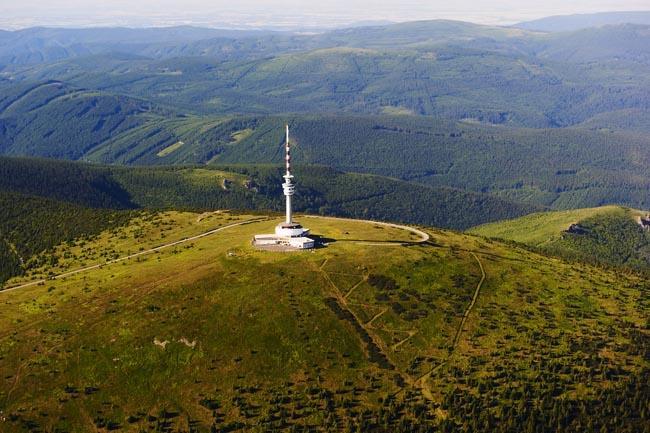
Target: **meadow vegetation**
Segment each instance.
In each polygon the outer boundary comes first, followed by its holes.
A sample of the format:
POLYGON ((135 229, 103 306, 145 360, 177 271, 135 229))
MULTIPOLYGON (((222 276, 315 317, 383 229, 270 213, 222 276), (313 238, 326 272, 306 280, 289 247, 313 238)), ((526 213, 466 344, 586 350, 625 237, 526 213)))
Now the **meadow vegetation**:
MULTIPOLYGON (((647 430, 648 281, 640 276, 550 258, 498 242, 436 229, 424 229, 432 236, 424 243, 410 232, 361 221, 344 221, 301 216, 299 220, 327 242, 328 247, 294 254, 257 251, 250 246, 251 235, 272 230, 275 218, 233 227, 204 238, 83 273, 0 294, 4 312, 0 315, 0 366, 3 431, 61 431, 100 430, 185 432, 232 431, 504 431, 603 431, 642 432, 647 430)), ((143 215, 120 229, 111 229, 84 244, 74 243, 55 248, 62 265, 71 267, 91 250, 99 253, 89 261, 104 260, 103 252, 123 254, 202 230, 252 218, 247 215, 167 213, 143 215)))

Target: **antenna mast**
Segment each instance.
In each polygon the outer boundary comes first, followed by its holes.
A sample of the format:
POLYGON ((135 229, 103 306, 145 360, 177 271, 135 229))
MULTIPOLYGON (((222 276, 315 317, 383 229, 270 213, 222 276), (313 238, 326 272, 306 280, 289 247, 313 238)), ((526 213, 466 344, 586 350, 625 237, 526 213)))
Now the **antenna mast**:
POLYGON ((286 219, 285 224, 292 224, 292 212, 291 197, 295 191, 295 187, 292 182, 293 178, 293 175, 291 175, 291 159, 290 150, 289 131, 289 127, 286 123, 285 152, 285 156, 286 172, 283 177, 285 182, 282 184, 284 193, 286 200, 286 219))

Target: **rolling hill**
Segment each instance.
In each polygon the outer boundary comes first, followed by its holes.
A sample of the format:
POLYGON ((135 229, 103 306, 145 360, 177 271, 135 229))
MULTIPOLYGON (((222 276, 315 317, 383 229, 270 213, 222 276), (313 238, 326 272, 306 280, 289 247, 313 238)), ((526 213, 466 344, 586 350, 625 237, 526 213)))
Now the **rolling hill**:
POLYGON ((110 138, 143 125, 155 118, 161 118, 163 114, 162 110, 156 112, 148 102, 132 98, 74 88, 58 81, 49 81, 40 83, 10 86, 0 97, 0 153, 11 154, 77 159, 110 138))
MULTIPOLYGON (((469 231, 476 234, 524 243, 545 253, 576 260, 644 269, 649 267, 648 235, 641 230, 632 217, 638 214, 613 206, 600 208, 528 214, 538 209, 483 194, 470 193, 446 188, 437 188, 371 175, 345 173, 320 166, 298 167, 296 171, 299 181, 295 205, 298 210, 318 214, 414 223, 461 229, 487 223, 469 231), (571 224, 580 224, 580 232, 566 232, 571 224), (519 219, 488 223, 515 217, 519 219)), ((11 235, 10 228, 37 227, 26 238, 40 232, 46 241, 36 243, 36 247, 9 239, 4 254, 15 259, 7 262, 8 275, 16 275, 31 270, 33 266, 26 264, 33 256, 34 263, 42 262, 42 257, 53 244, 67 238, 68 233, 92 233, 114 220, 124 222, 123 217, 108 216, 93 224, 100 214, 84 218, 92 223, 90 227, 76 226, 81 232, 70 231, 76 213, 94 213, 86 207, 116 209, 193 209, 197 210, 232 209, 281 210, 283 205, 279 180, 282 172, 278 166, 234 165, 230 166, 135 168, 101 166, 41 160, 0 158, 0 189, 8 194, 7 203, 22 201, 27 207, 15 214, 5 215, 5 231, 11 235), (62 221, 60 230, 51 233, 43 225, 43 212, 60 207, 72 220, 68 223, 62 221), (11 245, 28 253, 13 255, 11 245), (39 205, 38 196, 54 201, 39 205), (65 203, 81 206, 78 212, 65 203), (26 217, 33 211, 35 218, 26 217), (17 264, 21 256, 23 264, 17 264)))
MULTIPOLYGON (((642 209, 650 208, 650 27, 646 24, 621 24, 556 33, 446 21, 423 21, 305 34, 235 31, 182 27, 166 29, 34 29, 0 33, 0 427, 0 432, 207 432, 650 433, 650 234, 635 221, 642 209), (284 207, 281 187, 283 124, 292 127, 296 220, 310 229, 318 247, 310 251, 274 253, 253 248, 253 235, 272 232, 284 207)), ((583 18, 529 24, 544 26, 578 25, 583 18)))
POLYGON ((482 238, 429 228, 425 243, 406 228, 387 227, 368 222, 299 217, 314 233, 327 239, 328 246, 310 253, 278 254, 256 251, 249 245, 252 234, 271 230, 276 220, 224 212, 201 214, 170 212, 144 215, 93 238, 60 245, 52 253, 54 265, 45 264, 30 277, 12 280, 11 285, 100 263, 100 267, 20 288, 0 291, 3 313, 0 317, 0 397, 3 412, 2 429, 8 432, 53 430, 190 431, 350 431, 519 432, 523 431, 644 432, 648 424, 648 282, 645 278, 550 258, 482 238), (151 247, 182 240, 219 227, 219 232, 147 253, 151 247), (110 261, 138 251, 144 254, 114 263, 110 261))
MULTIPOLYGON (((0 256, 4 257, 0 272, 0 283, 11 276, 28 273, 45 260, 53 246, 72 237, 91 236, 108 227, 121 225, 143 210, 182 209, 205 211, 228 209, 239 211, 281 211, 284 205, 280 183, 282 171, 279 166, 238 165, 215 167, 188 167, 132 168, 94 165, 47 160, 0 158, 0 197, 2 201, 0 216, 0 256)), ((462 229, 481 223, 524 215, 539 209, 487 195, 445 188, 435 188, 373 175, 346 173, 320 166, 297 166, 295 172, 299 180, 294 205, 297 210, 316 214, 426 224, 462 229)))
MULTIPOLYGON (((363 117, 319 116, 290 122, 296 144, 294 155, 299 161, 329 165, 347 171, 362 171, 391 176, 430 185, 451 187, 502 195, 511 199, 562 209, 616 203, 639 207, 647 207, 650 199, 649 188, 650 147, 643 135, 569 129, 513 129, 478 125, 472 122, 454 123, 414 117, 363 117)), ((285 119, 271 119, 257 125, 249 137, 226 149, 212 160, 218 162, 280 162, 281 122, 285 119)))
MULTIPOLYGON (((547 46, 541 45, 537 57, 560 61, 585 64, 591 62, 602 62, 606 64, 599 64, 599 69, 608 69, 608 63, 619 62, 629 62, 647 66, 650 60, 650 49, 647 42, 649 24, 621 24, 621 25, 598 28, 588 28, 567 34, 554 34, 547 37, 547 46)), ((650 11, 647 16, 650 18, 650 11)))
POLYGON ((460 42, 480 38, 493 38, 497 40, 507 40, 517 36, 523 36, 525 32, 507 28, 484 26, 459 21, 435 20, 408 23, 358 26, 312 34, 289 32, 215 29, 186 26, 154 28, 97 28, 75 29, 35 27, 11 32, 3 32, 0 36, 0 64, 11 65, 34 65, 87 56, 117 53, 131 54, 145 58, 165 59, 183 57, 208 57, 226 60, 267 57, 274 54, 341 46, 383 48, 411 48, 434 43, 460 42))
POLYGON ((556 212, 536 213, 512 220, 483 225, 469 230, 471 233, 523 243, 547 253, 571 259, 611 265, 624 266, 636 269, 650 270, 650 233, 639 225, 638 218, 647 214, 641 211, 613 206, 556 212))
MULTIPOLYGON (((58 80, 79 87, 135 97, 201 114, 274 114, 291 112, 379 114, 397 112, 443 117, 451 119, 475 118, 492 123, 531 127, 558 127, 575 125, 601 114, 624 109, 648 110, 648 30, 644 25, 624 25, 585 30, 566 34, 540 35, 510 28, 489 27, 451 21, 425 21, 382 26, 349 29, 308 36, 278 34, 236 37, 232 39, 208 39, 186 44, 181 41, 163 47, 156 45, 145 50, 129 49, 90 52, 86 55, 26 66, 5 64, 1 75, 16 81, 58 80)), ((90 44, 94 39, 90 32, 87 36, 90 44)))
POLYGON ((273 32, 261 32, 203 28, 188 26, 137 29, 133 28, 98 28, 76 29, 36 27, 10 32, 3 32, 0 36, 0 64, 20 64, 31 65, 96 54, 123 52, 138 54, 153 53, 157 52, 161 55, 179 44, 190 44, 194 42, 206 40, 231 40, 240 38, 269 36, 273 32))

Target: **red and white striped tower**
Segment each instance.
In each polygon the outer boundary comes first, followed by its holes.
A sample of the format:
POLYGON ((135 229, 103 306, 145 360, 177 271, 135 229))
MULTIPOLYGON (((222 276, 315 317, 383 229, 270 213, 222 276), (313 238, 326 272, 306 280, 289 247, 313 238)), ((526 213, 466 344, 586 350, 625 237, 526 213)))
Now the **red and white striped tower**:
POLYGON ((285 182, 282 184, 285 197, 286 197, 286 219, 285 224, 292 224, 292 212, 291 197, 295 191, 295 187, 292 182, 294 177, 291 173, 291 157, 290 152, 289 131, 289 127, 287 123, 286 127, 285 150, 286 154, 285 155, 286 172, 283 177, 285 182))

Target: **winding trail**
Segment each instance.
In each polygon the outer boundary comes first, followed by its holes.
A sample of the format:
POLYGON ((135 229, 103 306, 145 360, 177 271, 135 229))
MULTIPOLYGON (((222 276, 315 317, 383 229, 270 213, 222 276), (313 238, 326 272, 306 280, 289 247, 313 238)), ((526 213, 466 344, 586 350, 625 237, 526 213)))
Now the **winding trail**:
POLYGON ((482 276, 477 286, 475 291, 471 302, 465 312, 456 333, 452 346, 452 351, 454 351, 457 346, 459 340, 464 327, 469 316, 477 300, 480 293, 480 290, 486 278, 486 274, 482 263, 477 255, 473 251, 471 255, 475 258, 479 265, 481 272, 482 276))
POLYGON ((353 242, 360 245, 383 246, 400 245, 416 243, 422 243, 426 242, 430 239, 430 235, 427 233, 414 227, 403 225, 369 220, 346 218, 331 217, 315 215, 302 215, 306 218, 314 218, 334 220, 340 221, 361 222, 404 230, 417 235, 421 238, 413 241, 390 241, 382 242, 364 241, 360 240, 352 241, 339 240, 338 242, 353 242))
POLYGON ((234 227, 267 220, 267 217, 259 217, 224 226, 193 236, 185 238, 132 254, 102 263, 81 268, 56 275, 48 279, 40 279, 16 286, 10 287, 0 290, 0 294, 17 290, 40 284, 50 280, 62 279, 77 274, 100 268, 104 266, 117 263, 137 257, 149 254, 171 247, 189 242, 206 237, 230 228, 234 227))
MULTIPOLYGON (((100 268, 104 266, 117 263, 137 257, 149 254, 171 247, 203 238, 233 227, 269 220, 269 217, 258 217, 224 226, 193 236, 185 238, 132 254, 102 263, 81 268, 56 275, 48 279, 41 279, 18 285, 5 288, 0 290, 0 294, 33 286, 43 283, 49 280, 53 280, 62 279, 77 274, 100 268)), ((372 223, 373 224, 405 230, 420 236, 420 239, 414 242, 419 243, 429 241, 429 235, 421 230, 407 226, 389 223, 380 222, 369 220, 358 220, 346 218, 341 218, 310 215, 305 215, 303 217, 372 223)), ((360 243, 368 245, 402 245, 411 241, 399 242, 394 242, 376 243, 361 241, 360 243)))

